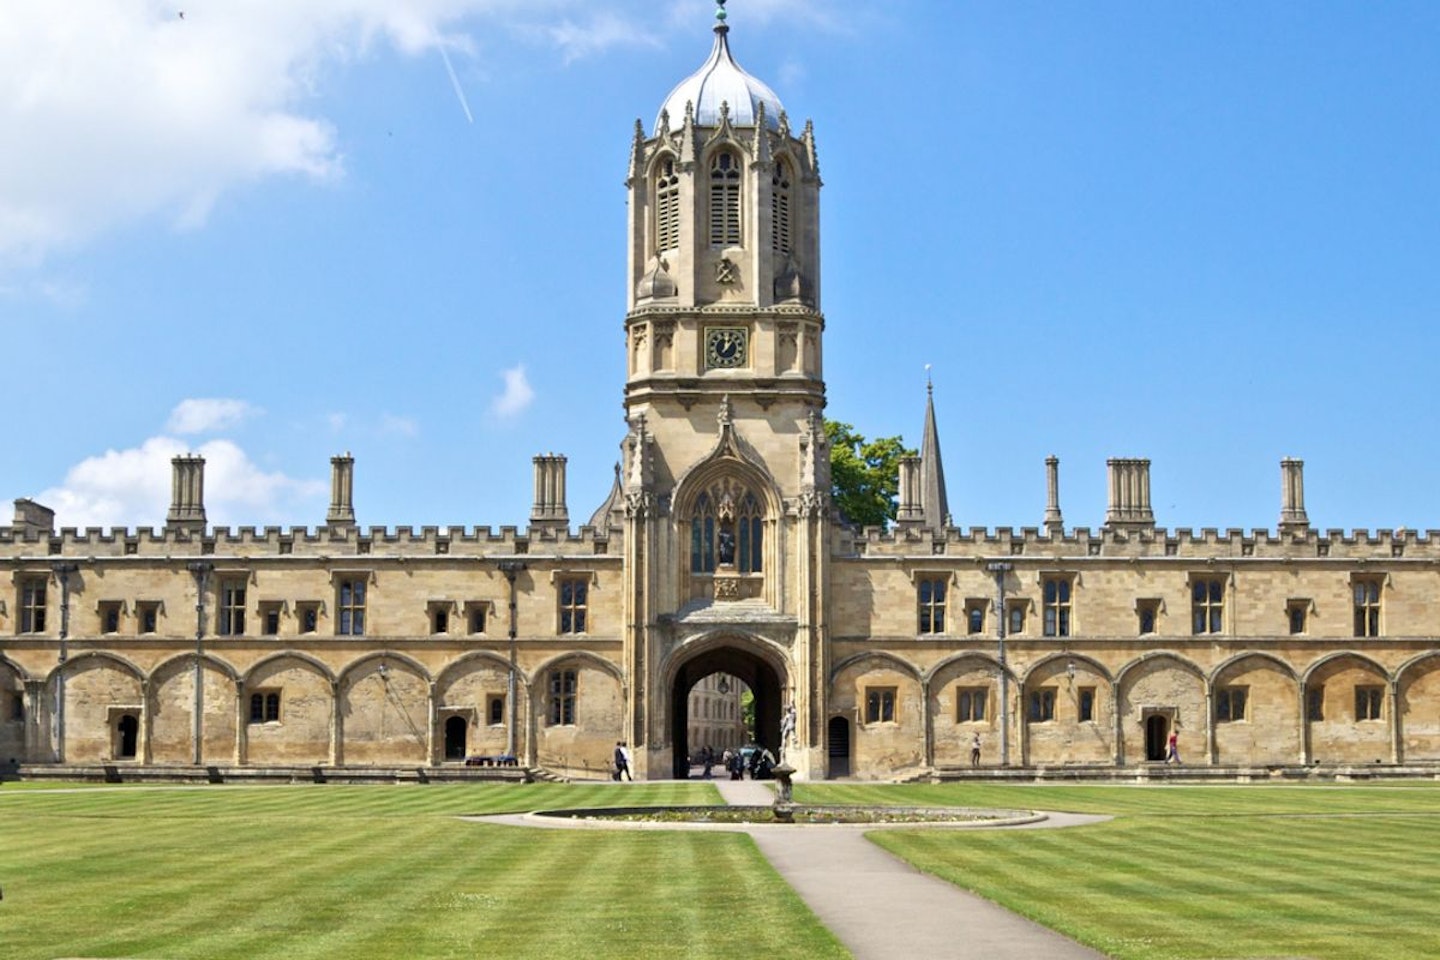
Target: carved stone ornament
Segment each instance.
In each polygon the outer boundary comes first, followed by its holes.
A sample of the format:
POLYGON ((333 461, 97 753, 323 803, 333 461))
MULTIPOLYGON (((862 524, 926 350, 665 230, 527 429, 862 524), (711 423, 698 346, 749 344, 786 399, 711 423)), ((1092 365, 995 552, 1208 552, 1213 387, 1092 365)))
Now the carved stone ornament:
POLYGON ((717 264, 716 269, 716 282, 723 284, 732 284, 737 282, 739 277, 738 266, 731 260, 727 257, 722 257, 717 264))
POLYGON ((713 582, 715 601, 736 600, 741 599, 741 582, 739 577, 723 576, 716 575, 713 582))

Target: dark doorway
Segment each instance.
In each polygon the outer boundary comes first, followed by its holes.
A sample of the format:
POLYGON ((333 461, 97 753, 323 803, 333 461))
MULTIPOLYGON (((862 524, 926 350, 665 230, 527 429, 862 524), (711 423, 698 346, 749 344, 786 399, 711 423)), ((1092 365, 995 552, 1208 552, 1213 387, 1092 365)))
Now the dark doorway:
POLYGON ((831 778, 850 776, 850 723, 846 717, 836 716, 829 720, 827 728, 827 749, 829 774, 831 778))
POLYGON ((117 724, 118 744, 117 759, 134 759, 137 754, 139 723, 137 718, 129 713, 121 716, 117 724))
POLYGON ((1152 714, 1145 720, 1145 743, 1146 759, 1150 761, 1164 761, 1166 757, 1169 728, 1169 718, 1162 714, 1152 714))
POLYGON ((720 647, 697 655, 677 671, 671 692, 671 715, 670 740, 673 757, 673 776, 679 779, 688 778, 690 770, 687 755, 689 728, 689 695, 692 687, 702 679, 714 673, 721 673, 736 678, 749 687, 754 699, 756 742, 774 752, 778 750, 782 709, 782 679, 772 667, 756 655, 734 647, 720 647))
POLYGON ((444 733, 444 759, 450 761, 456 761, 465 759, 467 750, 467 720, 461 716, 451 716, 445 720, 444 733))

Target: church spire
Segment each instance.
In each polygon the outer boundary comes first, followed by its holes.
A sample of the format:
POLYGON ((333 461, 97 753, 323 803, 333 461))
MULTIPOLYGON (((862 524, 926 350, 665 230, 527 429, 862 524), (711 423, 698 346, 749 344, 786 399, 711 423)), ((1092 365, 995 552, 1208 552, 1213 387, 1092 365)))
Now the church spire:
POLYGON ((939 530, 949 526, 951 521, 946 492, 943 466, 933 404, 933 386, 927 365, 927 397, 925 419, 921 448, 921 489, 924 527, 939 530))

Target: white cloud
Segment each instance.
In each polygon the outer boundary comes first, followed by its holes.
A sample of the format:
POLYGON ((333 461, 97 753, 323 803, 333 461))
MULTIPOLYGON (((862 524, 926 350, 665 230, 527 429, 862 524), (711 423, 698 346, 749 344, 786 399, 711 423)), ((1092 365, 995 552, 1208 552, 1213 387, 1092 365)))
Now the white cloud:
POLYGON ((524 364, 500 372, 505 384, 504 391, 492 399, 490 408, 491 414, 500 419, 509 419, 524 411, 534 399, 534 392, 526 377, 524 364))
POLYGON ((261 411, 243 400, 216 398, 194 398, 181 401, 172 411, 166 427, 169 432, 185 435, 217 432, 231 428, 261 411))
POLYGON ((358 59, 382 41, 411 56, 445 43, 452 51, 469 51, 469 40, 445 32, 462 15, 494 6, 494 0, 408 0, 403 4, 370 0, 253 0, 244 4, 198 0, 182 4, 135 0, 93 0, 63 8, 45 0, 7 0, 0 22, 0 118, 7 142, 25 147, 0 151, 0 264, 36 265, 55 250, 73 247, 106 230, 159 213, 182 229, 202 225, 217 199, 239 183, 282 174, 329 182, 344 172, 333 124, 306 111, 329 67, 358 59))
POLYGON ((416 437, 419 432, 419 426, 417 422, 410 418, 384 413, 379 420, 378 432, 382 434, 395 435, 406 437, 416 437))
MULTIPOLYGON (((62 485, 44 491, 35 499, 56 511, 58 525, 75 527, 162 526, 169 506, 172 458, 191 451, 180 439, 158 435, 133 448, 110 451, 84 460, 69 470, 62 485)), ((216 526, 257 525, 304 522, 317 524, 323 521, 323 499, 329 488, 321 481, 294 479, 282 473, 262 471, 237 444, 220 438, 203 444, 196 452, 205 458, 205 504, 209 524, 216 526)))

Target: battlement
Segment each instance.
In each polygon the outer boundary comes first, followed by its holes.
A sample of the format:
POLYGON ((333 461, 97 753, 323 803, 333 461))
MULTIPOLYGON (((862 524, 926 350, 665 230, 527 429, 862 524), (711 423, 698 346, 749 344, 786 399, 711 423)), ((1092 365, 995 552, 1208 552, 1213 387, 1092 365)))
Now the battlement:
POLYGON ((1377 530, 1296 530, 1192 528, 1097 529, 1077 527, 1056 535, 1034 527, 980 527, 935 529, 901 525, 887 529, 868 527, 858 534, 841 528, 832 544, 837 555, 902 557, 919 555, 988 558, 998 555, 1056 558, 1089 557, 1140 559, 1171 557, 1192 560, 1214 560, 1247 558, 1293 560, 1327 558, 1350 560, 1440 559, 1440 530, 1387 529, 1377 530))
POLYGON ((533 524, 523 529, 509 525, 499 527, 427 526, 370 527, 364 530, 353 527, 218 527, 202 531, 184 528, 61 528, 56 532, 16 526, 0 528, 0 557, 69 556, 80 554, 93 557, 165 557, 173 555, 251 556, 264 555, 327 558, 339 556, 413 557, 430 555, 485 556, 496 554, 515 555, 536 552, 576 555, 607 554, 613 537, 618 543, 619 530, 582 526, 575 530, 548 525, 533 524))

